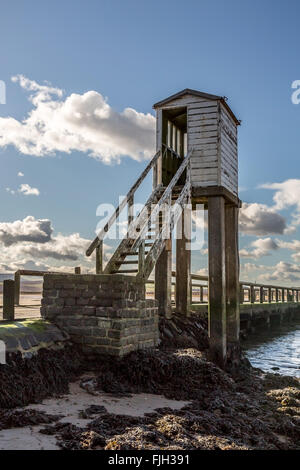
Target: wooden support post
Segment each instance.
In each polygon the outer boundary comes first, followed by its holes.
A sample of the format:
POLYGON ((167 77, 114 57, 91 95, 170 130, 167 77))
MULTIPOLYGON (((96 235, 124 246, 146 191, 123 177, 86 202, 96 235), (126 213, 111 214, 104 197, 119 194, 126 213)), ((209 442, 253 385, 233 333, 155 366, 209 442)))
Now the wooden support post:
POLYGON ((19 271, 16 271, 14 275, 15 285, 15 294, 14 301, 15 305, 20 305, 20 288, 21 276, 19 271))
POLYGON ((103 271, 103 240, 99 241, 99 244, 96 249, 96 274, 101 274, 103 271))
POLYGON ((209 278, 209 342, 211 359, 222 367, 225 365, 226 359, 226 284, 225 261, 225 202, 223 196, 212 196, 208 198, 208 220, 209 278))
POLYGON ((190 208, 185 207, 178 221, 177 226, 176 249, 176 311, 184 315, 189 315, 190 304, 192 303, 192 296, 191 291, 192 287, 191 276, 191 251, 190 247, 191 233, 191 212, 190 208))
MULTIPOLYGON (((238 237, 238 207, 229 205, 225 207, 225 235, 226 271, 226 324, 227 346, 227 357, 239 362, 239 347, 240 325, 240 306, 239 291, 240 287, 239 278, 239 260, 238 237)), ((249 301, 250 299, 250 291, 249 293, 249 301)))
POLYGON ((3 319, 12 321, 14 320, 15 312, 14 308, 15 296, 15 284, 14 280, 4 280, 3 283, 3 319))
POLYGON ((74 271, 76 275, 77 274, 81 274, 81 267, 79 266, 80 267, 75 267, 74 271))
POLYGON ((279 301, 279 290, 277 287, 275 290, 275 300, 277 304, 279 301))
POLYGON ((285 302, 285 291, 286 290, 282 289, 282 302, 285 302))
POLYGON ((155 297, 158 301, 158 306, 159 314, 164 316, 169 320, 172 316, 171 294, 172 272, 172 240, 166 240, 166 245, 161 254, 155 266, 155 297))
POLYGON ((200 303, 203 303, 203 286, 200 286, 200 303))

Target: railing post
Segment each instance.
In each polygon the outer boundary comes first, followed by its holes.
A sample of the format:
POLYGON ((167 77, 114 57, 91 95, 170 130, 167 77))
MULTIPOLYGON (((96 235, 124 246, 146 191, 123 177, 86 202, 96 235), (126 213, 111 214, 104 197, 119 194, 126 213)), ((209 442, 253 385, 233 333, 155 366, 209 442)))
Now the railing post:
POLYGON ((14 306, 15 298, 15 281, 13 280, 4 280, 3 283, 3 319, 6 320, 13 321, 15 316, 15 310, 14 306))
POLYGON ((19 271, 16 271, 14 275, 15 285, 15 292, 14 301, 15 305, 20 305, 20 284, 21 276, 19 271))
POLYGON ((103 271, 103 242, 104 241, 100 240, 98 245, 96 248, 96 274, 101 274, 103 271))
POLYGON ((260 303, 264 303, 264 289, 262 285, 260 288, 260 303))
POLYGON ((75 267, 74 270, 75 274, 81 274, 81 267, 79 266, 80 267, 75 267))
POLYGON ((277 304, 279 301, 279 289, 277 288, 275 288, 275 300, 277 304))
POLYGON ((255 303, 255 288, 252 284, 250 287, 250 302, 251 304, 255 303))
POLYGON ((271 303, 272 301, 272 288, 269 287, 268 290, 268 302, 271 303))
POLYGON ((200 303, 203 303, 203 286, 200 286, 200 303))

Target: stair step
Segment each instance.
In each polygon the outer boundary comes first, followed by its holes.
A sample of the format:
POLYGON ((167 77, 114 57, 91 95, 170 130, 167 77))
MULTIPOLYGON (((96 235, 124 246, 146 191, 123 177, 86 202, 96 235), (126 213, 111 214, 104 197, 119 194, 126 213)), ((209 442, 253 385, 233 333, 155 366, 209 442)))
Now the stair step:
POLYGON ((114 270, 110 273, 114 274, 118 274, 133 273, 138 273, 138 272, 137 268, 136 270, 114 270))
POLYGON ((133 255, 137 256, 138 254, 138 252, 133 252, 127 251, 129 252, 122 252, 122 256, 135 256, 133 255))
POLYGON ((138 260, 130 260, 126 261, 118 261, 115 263, 119 265, 126 264, 137 264, 138 262, 138 260))

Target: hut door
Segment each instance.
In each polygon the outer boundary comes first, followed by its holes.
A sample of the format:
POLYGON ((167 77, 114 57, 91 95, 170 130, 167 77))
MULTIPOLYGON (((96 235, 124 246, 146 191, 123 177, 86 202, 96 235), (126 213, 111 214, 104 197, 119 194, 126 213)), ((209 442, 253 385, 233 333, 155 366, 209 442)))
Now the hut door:
MULTIPOLYGON (((162 156, 163 154, 162 163, 162 180, 163 186, 168 186, 168 185, 180 166, 184 157, 184 144, 185 140, 184 135, 186 133, 187 109, 182 107, 180 108, 174 108, 166 110, 163 110, 162 117, 162 156)), ((179 184, 184 184, 185 176, 183 176, 179 182, 179 184)))

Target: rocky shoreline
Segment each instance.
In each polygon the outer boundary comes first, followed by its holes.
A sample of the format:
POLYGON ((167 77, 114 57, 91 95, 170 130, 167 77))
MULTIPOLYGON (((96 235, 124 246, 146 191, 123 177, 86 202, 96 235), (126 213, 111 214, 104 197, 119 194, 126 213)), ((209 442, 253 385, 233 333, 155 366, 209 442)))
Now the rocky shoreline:
POLYGON ((197 326, 191 319, 185 322, 175 317, 171 323, 161 322, 161 344, 159 349, 134 352, 122 359, 98 358, 97 362, 83 361, 78 350, 72 346, 67 346, 62 350, 50 351, 40 350, 32 359, 24 359, 17 354, 10 357, 7 365, 0 366, 0 430, 31 424, 41 424, 40 434, 55 436, 60 449, 96 449, 119 450, 166 449, 253 450, 264 449, 281 450, 300 449, 300 379, 267 373, 251 367, 248 361, 244 358, 240 371, 225 372, 208 360, 205 324, 198 322, 197 326), (105 391, 112 397, 129 397, 133 394, 149 393, 175 400, 185 400, 188 404, 180 409, 160 408, 139 417, 109 413, 104 404, 90 406, 80 411, 80 417, 87 420, 86 427, 59 421, 59 416, 18 408, 30 403, 38 403, 48 396, 59 397, 67 393, 69 383, 79 377, 84 371, 86 377, 80 381, 81 387, 92 395, 105 391))

